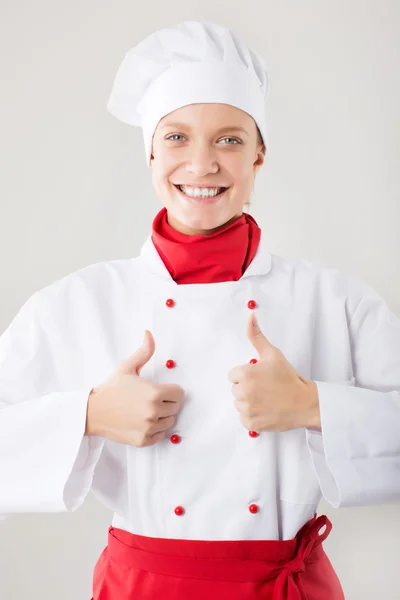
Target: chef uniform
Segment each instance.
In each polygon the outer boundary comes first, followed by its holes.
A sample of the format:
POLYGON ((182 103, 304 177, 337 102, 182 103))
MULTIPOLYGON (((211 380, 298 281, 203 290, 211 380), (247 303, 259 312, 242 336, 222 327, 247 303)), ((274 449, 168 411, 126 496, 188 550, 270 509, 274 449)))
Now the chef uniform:
MULTIPOLYGON (((94 569, 93 600, 163 599, 298 600, 340 600, 345 596, 322 543, 333 527, 326 515, 316 515, 322 496, 334 507, 374 505, 400 500, 400 321, 374 289, 360 279, 303 259, 289 260, 268 251, 268 239, 248 213, 209 236, 182 234, 169 226, 165 207, 157 215, 137 257, 100 262, 71 273, 34 293, 24 304, 0 338, 0 512, 4 518, 15 513, 75 511, 90 491, 114 513, 107 543, 94 569), (141 370, 141 377, 157 383, 178 383, 185 391, 183 405, 171 430, 159 443, 141 449, 97 436, 84 436, 89 392, 113 374, 118 363, 130 356, 142 344, 144 328, 153 332, 156 352, 141 370), (322 429, 308 427, 279 432, 254 432, 245 429, 235 408, 228 372, 234 366, 257 362, 256 351, 245 334, 250 311, 255 311, 262 331, 302 376, 317 382, 322 429)), ((134 125, 141 115, 148 165, 151 151, 151 137, 159 119, 169 111, 192 102, 226 102, 253 115, 265 142, 265 126, 259 100, 266 95, 266 75, 259 58, 226 28, 206 22, 192 21, 154 33, 126 55, 116 78, 109 103, 111 113, 134 125), (186 72, 183 88, 174 84, 186 72), (238 89, 231 81, 240 79, 238 89)))

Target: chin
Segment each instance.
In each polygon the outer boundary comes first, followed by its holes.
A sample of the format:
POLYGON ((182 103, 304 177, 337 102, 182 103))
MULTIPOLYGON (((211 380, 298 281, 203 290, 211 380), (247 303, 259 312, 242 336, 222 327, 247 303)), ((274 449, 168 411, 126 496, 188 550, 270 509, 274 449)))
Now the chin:
MULTIPOLYGON (((226 223, 234 218, 234 215, 227 215, 225 216, 217 216, 205 218, 186 218, 188 217, 177 218, 173 215, 172 227, 175 222, 177 226, 181 226, 188 230, 192 230, 205 232, 210 231, 223 227, 226 223)), ((239 218, 238 216, 235 218, 239 218)))

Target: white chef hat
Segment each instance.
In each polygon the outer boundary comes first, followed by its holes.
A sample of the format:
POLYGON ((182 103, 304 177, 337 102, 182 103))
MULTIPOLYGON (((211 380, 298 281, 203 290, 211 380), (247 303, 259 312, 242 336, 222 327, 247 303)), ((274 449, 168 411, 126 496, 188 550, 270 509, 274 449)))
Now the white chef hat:
POLYGON ((130 125, 142 126, 147 165, 150 166, 153 135, 160 119, 180 107, 195 103, 224 103, 237 107, 252 116, 258 126, 265 146, 266 138, 265 102, 268 90, 268 80, 266 66, 261 56, 244 44, 229 28, 208 21, 192 20, 155 31, 126 53, 117 71, 107 106, 108 111, 118 119, 130 125))

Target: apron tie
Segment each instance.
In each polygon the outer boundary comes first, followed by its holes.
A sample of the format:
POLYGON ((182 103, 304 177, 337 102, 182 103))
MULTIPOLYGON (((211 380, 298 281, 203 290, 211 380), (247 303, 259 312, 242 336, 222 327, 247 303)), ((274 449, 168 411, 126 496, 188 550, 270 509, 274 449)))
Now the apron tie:
POLYGON ((274 591, 273 600, 305 600, 307 596, 304 591, 300 578, 292 576, 305 572, 306 564, 314 561, 308 558, 312 551, 322 543, 329 534, 332 528, 332 524, 326 515, 321 515, 310 524, 307 524, 300 529, 296 537, 300 539, 296 556, 279 567, 280 573, 276 581, 274 591), (319 531, 325 524, 326 530, 319 536, 319 531))

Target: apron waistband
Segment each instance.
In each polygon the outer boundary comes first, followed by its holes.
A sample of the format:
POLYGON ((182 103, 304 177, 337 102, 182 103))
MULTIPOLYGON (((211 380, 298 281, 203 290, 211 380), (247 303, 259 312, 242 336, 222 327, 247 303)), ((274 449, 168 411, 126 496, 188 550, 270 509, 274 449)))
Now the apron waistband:
POLYGON ((274 598, 286 598, 287 588, 294 586, 298 591, 292 590, 294 598, 301 598, 300 591, 289 575, 304 572, 307 563, 318 561, 325 554, 321 545, 332 529, 332 524, 326 515, 315 515, 298 532, 292 540, 230 540, 226 541, 188 540, 157 538, 151 538, 130 533, 121 529, 109 527, 108 545, 109 559, 116 563, 151 572, 187 578, 195 578, 233 582, 277 580, 274 588, 278 593, 274 598), (319 531, 325 525, 325 530, 320 536, 319 531))

